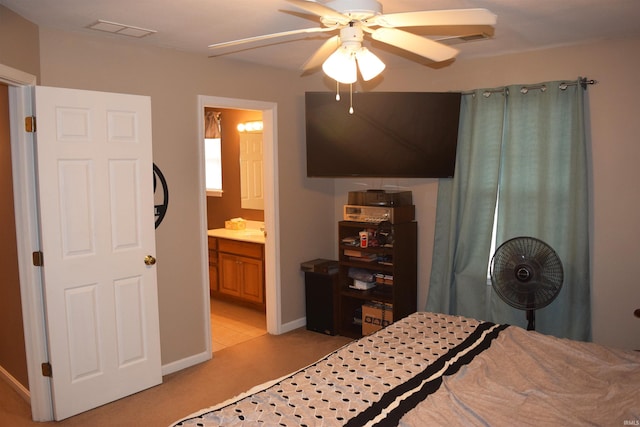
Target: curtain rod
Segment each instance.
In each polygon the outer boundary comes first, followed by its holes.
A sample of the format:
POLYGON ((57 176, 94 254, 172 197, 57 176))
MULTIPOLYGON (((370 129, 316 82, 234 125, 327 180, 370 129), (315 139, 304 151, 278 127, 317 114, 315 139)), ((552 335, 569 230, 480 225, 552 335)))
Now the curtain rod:
MULTIPOLYGON (((566 90, 568 86, 574 86, 579 84, 585 91, 588 85, 593 85, 598 83, 595 79, 581 78, 577 79, 579 80, 568 82, 561 82, 558 87, 562 90, 566 90)), ((503 88, 488 89, 483 92, 483 97, 488 97, 495 93, 508 93, 508 87, 501 87, 503 88)), ((542 84, 543 85, 523 86, 521 87, 520 92, 526 94, 529 90, 533 90, 538 89, 542 91, 546 91, 546 85, 542 84)), ((463 95, 474 95, 476 92, 462 92, 463 95)))
POLYGON ((597 81, 593 79, 581 78, 577 81, 573 82, 561 83, 559 87, 562 90, 566 89, 567 86, 576 85, 576 84, 580 84, 583 89, 586 90, 587 89, 587 85, 594 85, 598 83, 597 81))

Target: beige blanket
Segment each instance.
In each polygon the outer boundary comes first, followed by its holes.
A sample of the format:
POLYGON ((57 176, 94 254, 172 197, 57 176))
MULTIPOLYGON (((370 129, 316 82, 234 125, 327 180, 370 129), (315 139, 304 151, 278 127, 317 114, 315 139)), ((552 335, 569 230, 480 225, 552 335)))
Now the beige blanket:
POLYGON ((640 353, 613 350, 595 344, 563 340, 510 326, 501 333, 488 350, 478 355, 455 375, 444 378, 442 386, 402 419, 400 426, 433 426, 437 425, 458 426, 480 425, 485 426, 613 426, 640 425, 640 353))

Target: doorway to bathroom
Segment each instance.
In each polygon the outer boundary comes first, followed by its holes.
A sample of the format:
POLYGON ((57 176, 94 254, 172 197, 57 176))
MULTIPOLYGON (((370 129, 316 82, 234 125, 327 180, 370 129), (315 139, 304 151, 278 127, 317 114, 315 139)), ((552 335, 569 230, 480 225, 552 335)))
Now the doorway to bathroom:
POLYGON ((279 333, 279 303, 278 299, 276 242, 278 235, 276 228, 275 179, 275 104, 253 101, 201 96, 199 100, 201 121, 204 138, 203 145, 212 144, 213 149, 204 147, 202 151, 203 161, 202 185, 206 195, 205 209, 209 260, 209 281, 211 344, 212 352, 267 333, 279 333), (218 181, 211 185, 211 165, 219 174, 218 181), (241 248, 249 253, 234 253, 241 248), (255 284, 258 280, 261 284, 259 291, 255 284), (243 294, 242 287, 250 290, 243 294), (216 148, 220 157, 216 161, 216 148), (243 228, 237 231, 232 228, 243 228))

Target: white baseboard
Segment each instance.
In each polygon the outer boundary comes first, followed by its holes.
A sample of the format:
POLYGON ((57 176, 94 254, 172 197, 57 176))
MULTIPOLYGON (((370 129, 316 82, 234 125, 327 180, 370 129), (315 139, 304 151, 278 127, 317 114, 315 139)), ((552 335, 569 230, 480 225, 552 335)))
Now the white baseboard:
POLYGON ((0 365, 0 377, 8 383, 26 402, 30 404, 30 395, 29 390, 25 387, 17 380, 6 370, 0 365))
MULTIPOLYGON (((162 366, 162 376, 167 375, 204 362, 212 358, 212 354, 206 351, 174 362, 166 364, 162 366)), ((280 333, 285 333, 306 326, 306 316, 282 325, 280 333)))
POLYGON ((212 353, 207 351, 201 353, 163 365, 162 366, 162 376, 167 375, 187 368, 193 366, 211 359, 212 357, 212 353))
POLYGON ((282 325, 281 329, 281 333, 285 333, 306 326, 306 317, 303 317, 288 323, 282 325))

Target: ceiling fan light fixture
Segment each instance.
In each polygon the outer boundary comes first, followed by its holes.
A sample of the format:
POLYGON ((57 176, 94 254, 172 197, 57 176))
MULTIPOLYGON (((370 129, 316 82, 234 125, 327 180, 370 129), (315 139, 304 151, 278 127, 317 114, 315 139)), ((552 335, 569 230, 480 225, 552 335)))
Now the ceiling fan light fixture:
POLYGON ((327 58, 327 59, 322 66, 323 70, 327 76, 343 84, 351 84, 356 82, 357 78, 357 69, 356 58, 353 50, 343 45, 327 58))
POLYGON ((369 81, 379 75, 385 68, 385 64, 374 54, 366 48, 363 47, 357 51, 355 56, 357 61, 358 67, 362 76, 365 81, 369 81))
POLYGON ((451 61, 457 56, 459 50, 441 42, 445 39, 436 40, 402 29, 409 27, 470 26, 463 35, 478 31, 478 26, 493 26, 496 22, 496 15, 485 9, 423 10, 383 14, 381 3, 377 0, 286 0, 298 8, 318 17, 323 26, 291 30, 208 45, 213 49, 233 46, 281 37, 302 34, 333 31, 339 30, 340 34, 328 38, 303 65, 303 73, 317 69, 321 64, 326 75, 342 84, 352 84, 357 81, 358 67, 362 78, 366 81, 373 79, 385 69, 384 63, 362 46, 365 34, 374 40, 403 50, 435 62, 451 61))

